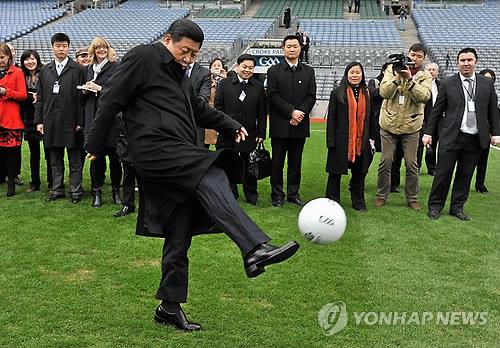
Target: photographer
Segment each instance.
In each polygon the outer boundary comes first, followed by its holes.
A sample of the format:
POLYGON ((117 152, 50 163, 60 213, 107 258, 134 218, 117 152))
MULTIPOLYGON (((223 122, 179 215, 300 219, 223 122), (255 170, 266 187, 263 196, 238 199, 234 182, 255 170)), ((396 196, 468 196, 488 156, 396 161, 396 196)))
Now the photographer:
POLYGON ((422 127, 423 122, 425 105, 431 96, 432 77, 430 73, 422 70, 422 64, 426 56, 426 50, 422 44, 416 43, 411 46, 407 58, 403 56, 393 57, 393 61, 387 68, 380 86, 380 95, 384 98, 380 113, 381 157, 378 173, 377 191, 375 204, 378 208, 384 205, 389 195, 391 183, 391 167, 396 146, 399 141, 403 148, 406 167, 406 175, 405 192, 408 205, 411 209, 420 210, 420 205, 417 200, 418 186, 417 152, 419 137, 419 131, 422 127))

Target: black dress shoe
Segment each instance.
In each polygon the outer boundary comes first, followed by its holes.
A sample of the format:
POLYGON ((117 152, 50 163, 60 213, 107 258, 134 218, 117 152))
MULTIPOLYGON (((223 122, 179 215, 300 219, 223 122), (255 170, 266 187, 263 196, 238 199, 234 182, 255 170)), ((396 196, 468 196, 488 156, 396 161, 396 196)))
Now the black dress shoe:
POLYGON ((113 214, 114 217, 122 217, 134 212, 135 210, 135 206, 130 206, 124 205, 121 209, 113 214))
POLYGON ((435 210, 429 210, 427 214, 430 219, 434 219, 434 220, 439 218, 440 216, 440 212, 435 210))
POLYGON ((65 198, 65 194, 64 193, 60 194, 56 193, 51 193, 46 199, 47 202, 49 202, 64 198, 65 198))
POLYGON ((28 187, 27 192, 32 192, 39 191, 40 189, 40 184, 36 185, 31 182, 29 184, 29 189, 28 187))
POLYGON ((398 193, 400 192, 398 187, 391 187, 390 190, 391 193, 398 193))
POLYGON ((368 211, 366 207, 367 206, 361 205, 355 205, 351 206, 354 207, 352 208, 360 212, 366 212, 368 211))
POLYGON ((170 325, 175 326, 178 330, 187 331, 197 331, 202 329, 201 325, 196 323, 189 322, 184 312, 180 309, 171 313, 164 309, 162 305, 159 305, 156 310, 154 316, 154 320, 159 323, 163 325, 170 325))
POLYGON ((485 188, 487 187, 483 185, 481 186, 476 186, 476 191, 482 194, 487 194, 489 192, 487 188, 485 188))
POLYGON ((471 218, 463 213, 464 212, 459 211, 457 212, 450 212, 450 215, 455 217, 463 221, 470 221, 471 219, 471 218))
POLYGON ((112 199, 114 204, 118 205, 122 205, 122 202, 120 196, 120 192, 119 187, 113 187, 112 190, 112 199))
POLYGON ((248 203, 254 206, 258 206, 258 201, 256 200, 247 200, 247 204, 248 203))
POLYGON ((272 206, 277 207, 282 207, 283 205, 283 201, 281 200, 273 200, 272 202, 272 206))
POLYGON ((79 196, 72 196, 71 199, 71 203, 76 204, 80 202, 81 201, 81 197, 79 196))
POLYGON ((92 189, 92 194, 93 198, 92 207, 97 208, 102 206, 102 193, 101 189, 92 189))
POLYGON ((267 243, 264 243, 260 245, 246 256, 244 260, 244 265, 247 276, 250 278, 256 277, 265 271, 264 267, 268 265, 284 261, 294 255, 300 246, 296 241, 292 241, 281 247, 277 247, 267 243))
POLYGON ((287 199, 288 202, 295 204, 301 207, 305 205, 306 203, 300 199, 298 198, 293 198, 291 199, 287 199))

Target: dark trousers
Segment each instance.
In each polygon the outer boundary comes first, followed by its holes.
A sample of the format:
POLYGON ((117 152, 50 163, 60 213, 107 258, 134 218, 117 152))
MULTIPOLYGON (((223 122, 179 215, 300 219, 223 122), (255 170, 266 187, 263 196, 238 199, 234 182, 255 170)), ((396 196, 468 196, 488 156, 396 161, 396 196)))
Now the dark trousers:
MULTIPOLYGON (((31 183, 35 188, 39 188, 41 184, 40 173, 40 165, 41 153, 40 146, 43 142, 36 140, 29 140, 28 142, 30 153, 30 165, 31 179, 31 183)), ((48 150, 44 148, 45 159, 46 163, 46 180, 50 187, 52 187, 52 173, 50 163, 50 154, 48 150)))
POLYGON ((471 182, 474 170, 479 160, 481 149, 479 143, 479 139, 477 135, 471 135, 460 132, 454 145, 448 148, 439 147, 437 167, 428 201, 428 206, 429 210, 441 212, 445 204, 453 175, 454 170, 456 165, 456 171, 452 191, 450 207, 450 212, 462 212, 465 203, 468 197, 471 182))
POLYGON ((123 193, 122 202, 124 206, 135 207, 135 198, 136 176, 136 171, 134 166, 130 162, 124 161, 122 162, 123 168, 123 180, 122 189, 123 193))
POLYGON ((90 165, 90 169, 91 185, 93 189, 99 189, 103 186, 105 179, 105 175, 107 167, 106 160, 106 155, 109 159, 109 165, 111 182, 112 188, 119 189, 121 183, 122 177, 122 168, 117 154, 116 153, 116 148, 107 147, 104 152, 102 156, 97 157, 90 165))
MULTIPOLYGON (((66 151, 68 156, 70 176, 70 194, 74 197, 79 197, 83 194, 82 185, 82 174, 81 151, 79 148, 66 148, 66 151)), ((58 147, 48 149, 50 153, 50 158, 52 173, 52 190, 53 194, 64 194, 64 148, 58 147)))
POLYGON ((401 175, 400 173, 402 161, 404 157, 404 151, 401 142, 397 142, 396 149, 394 153, 393 161, 391 167, 391 190, 398 188, 400 185, 401 175))
MULTIPOLYGON (((240 157, 244 160, 244 173, 245 173, 242 186, 246 200, 250 202, 257 202, 258 198, 257 183, 257 179, 253 178, 246 175, 248 167, 248 159, 249 153, 239 153, 240 157)), ((230 185, 233 193, 236 199, 239 197, 238 191, 237 184, 231 182, 230 185)))
POLYGON ((272 151, 272 161, 271 184, 272 191, 271 196, 273 201, 282 200, 286 197, 283 191, 283 170, 286 156, 288 161, 287 174, 287 199, 300 199, 299 193, 301 177, 301 169, 302 155, 306 138, 300 138, 278 139, 274 138, 271 139, 272 151))
POLYGON ((485 179, 487 168, 488 159, 490 150, 490 146, 486 149, 482 149, 481 152, 477 166, 476 173, 475 187, 476 189, 477 190, 485 186, 485 179))
MULTIPOLYGON (((349 163, 349 167, 352 175, 349 188, 351 195, 351 202, 354 209, 366 208, 364 193, 366 173, 363 173, 362 168, 362 161, 359 156, 357 156, 354 163, 349 163)), ((341 188, 341 174, 329 174, 326 189, 326 197, 335 201, 341 204, 340 194, 341 188)))
MULTIPOLYGON (((426 149, 425 160, 428 174, 434 174, 436 169, 436 155, 438 139, 438 135, 433 133, 432 138, 432 144, 426 149)), ((417 151, 417 165, 420 171, 422 164, 423 158, 424 146, 421 140, 424 134, 422 129, 420 133, 419 145, 417 151)))
POLYGON ((227 176, 223 170, 217 167, 210 167, 195 188, 194 198, 179 205, 172 214, 168 222, 168 234, 165 238, 163 249, 162 268, 162 277, 156 295, 157 299, 181 303, 186 302, 187 296, 188 274, 188 251, 191 244, 193 226, 197 217, 193 215, 197 201, 201 205, 211 218, 238 246, 243 256, 247 255, 250 251, 260 244, 271 240, 240 208, 231 191, 227 176))
POLYGON ((0 147, 0 171, 3 175, 7 176, 9 183, 9 187, 15 187, 15 179, 19 172, 19 167, 21 150, 21 146, 16 146, 14 147, 0 147))

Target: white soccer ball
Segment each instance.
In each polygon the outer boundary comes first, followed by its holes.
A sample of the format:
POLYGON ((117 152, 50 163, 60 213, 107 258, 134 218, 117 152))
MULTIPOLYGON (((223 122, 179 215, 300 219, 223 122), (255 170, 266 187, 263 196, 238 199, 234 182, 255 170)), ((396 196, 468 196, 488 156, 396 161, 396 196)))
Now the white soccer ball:
POLYGON ((298 219, 298 226, 300 231, 304 236, 307 239, 314 243, 323 244, 333 243, 341 238, 345 231, 347 223, 346 215, 344 210, 341 205, 331 199, 323 198, 317 198, 307 203, 300 211, 298 219))

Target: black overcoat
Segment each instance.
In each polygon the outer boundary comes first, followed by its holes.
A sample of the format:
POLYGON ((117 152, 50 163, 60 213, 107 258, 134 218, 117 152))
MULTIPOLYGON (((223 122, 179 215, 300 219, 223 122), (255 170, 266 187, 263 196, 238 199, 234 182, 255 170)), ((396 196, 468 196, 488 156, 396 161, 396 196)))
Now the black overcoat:
MULTIPOLYGON (((103 87, 101 91, 96 94, 96 93, 89 92, 83 95, 84 105, 84 128, 85 142, 97 110, 98 101, 106 87, 105 86, 116 70, 118 63, 114 62, 107 62, 102 68, 94 81, 97 84, 103 87)), ((116 120, 108 134, 107 142, 106 146, 112 148, 116 147, 119 134, 118 120, 116 120)), ((92 63, 86 67, 86 76, 85 81, 90 81, 94 79, 94 73, 92 63)))
POLYGON ((54 60, 42 67, 38 81, 37 94, 37 100, 35 114, 35 125, 44 124, 44 142, 46 148, 59 147, 66 147, 71 148, 79 146, 76 135, 76 125, 83 127, 84 122, 83 115, 82 92, 76 88, 84 83, 84 69, 70 58, 61 73, 58 77, 54 60), (59 94, 52 93, 56 80, 59 84, 59 94))
POLYGON ((270 138, 304 138, 310 136, 309 115, 316 102, 316 84, 314 71, 313 67, 298 62, 297 69, 294 73, 286 61, 270 67, 267 74, 267 88, 270 110, 270 138), (298 126, 290 126, 291 112, 296 109, 303 111, 306 114, 303 120, 298 126))
POLYGON ((243 86, 239 81, 237 74, 234 74, 229 77, 220 81, 216 92, 215 107, 219 110, 231 116, 245 127, 248 133, 248 139, 244 142, 237 144, 234 141, 234 135, 220 133, 217 140, 217 145, 221 147, 227 147, 234 148, 237 152, 249 153, 255 149, 256 145, 255 137, 265 138, 266 133, 267 115, 266 100, 264 88, 262 83, 255 79, 249 79, 245 87, 245 98, 242 102, 239 98, 243 90, 243 86))
MULTIPOLYGON (((341 84, 331 92, 328 111, 326 139, 328 151, 327 157, 326 172, 333 174, 347 174, 348 166, 348 142, 349 122, 348 105, 346 91, 346 86, 341 84)), ((366 101, 366 109, 363 136, 362 138, 361 153, 362 169, 364 173, 367 173, 373 157, 371 153, 371 148, 369 144, 369 139, 374 139, 375 136, 374 117, 370 95, 367 89, 364 90, 366 101)))
MULTIPOLYGON (((194 198, 194 189, 209 167, 215 164, 225 169, 232 181, 241 182, 243 175, 243 164, 236 152, 231 150, 211 151, 201 146, 198 141, 196 125, 217 130, 221 132, 236 132, 242 125, 230 117, 208 106, 206 101, 198 97, 181 67, 162 43, 136 46, 124 56, 116 72, 103 93, 99 102, 97 113, 89 133, 86 148, 89 153, 97 155, 102 154, 108 132, 118 111, 123 111, 123 119, 125 123, 130 159, 142 181, 140 205, 136 232, 141 235, 163 237, 168 231, 168 223, 172 213, 183 214, 182 210, 177 209, 181 203, 194 198)), ((197 221, 204 221, 207 216, 205 212, 197 214, 197 221)))

